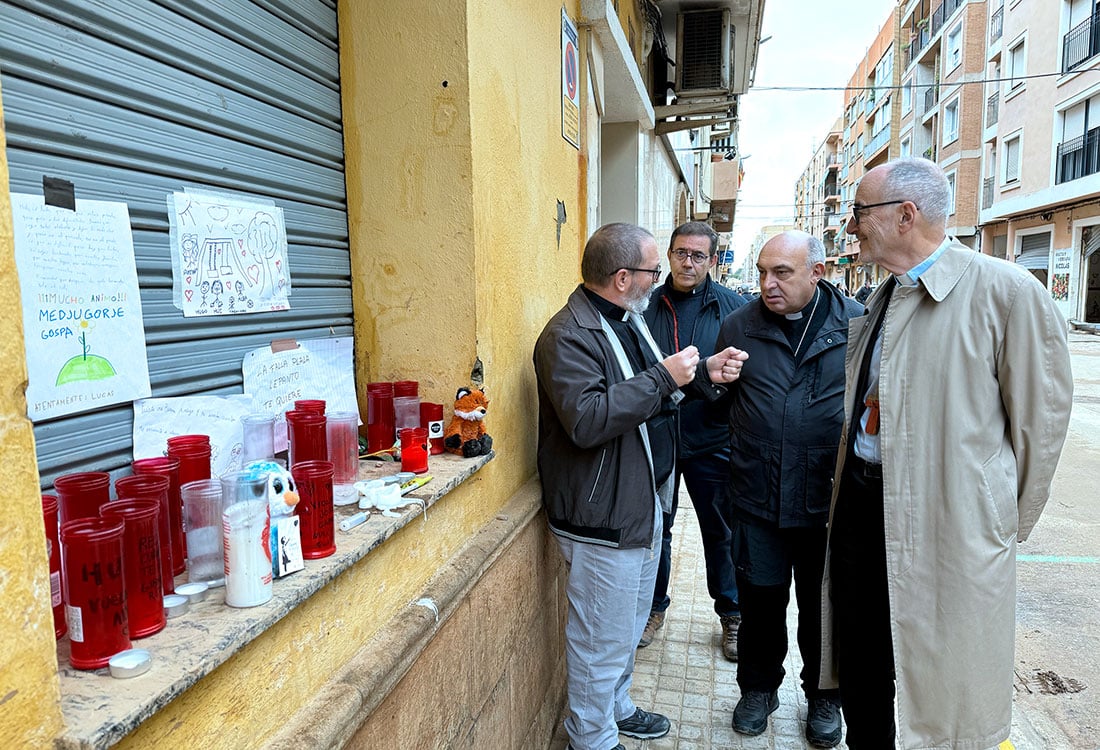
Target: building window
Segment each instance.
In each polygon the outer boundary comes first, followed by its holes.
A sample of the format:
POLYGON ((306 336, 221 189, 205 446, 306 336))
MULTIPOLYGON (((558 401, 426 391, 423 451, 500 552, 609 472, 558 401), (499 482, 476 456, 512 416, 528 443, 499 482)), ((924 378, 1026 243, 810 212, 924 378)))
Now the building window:
POLYGON ((1006 92, 1014 92, 1024 86, 1026 73, 1026 48, 1025 39, 1021 39, 1008 50, 1008 63, 1007 67, 1008 79, 1006 86, 1006 92))
POLYGON ((946 41, 945 72, 950 72, 961 64, 962 44, 962 27, 961 23, 948 32, 946 41))
POLYGON ((1020 161, 1022 144, 1021 140, 1021 136, 1017 134, 1005 140, 1004 144, 1003 181, 1004 184, 1018 182, 1020 178, 1020 161))
POLYGON ((902 115, 908 114, 912 108, 912 86, 913 82, 911 78, 910 80, 904 83, 901 90, 901 111, 902 115))
POLYGON ((959 98, 957 97, 944 106, 943 129, 943 143, 946 144, 957 140, 959 131, 959 98))
POLYGON ((1097 94, 1058 113, 1061 124, 1061 132, 1056 145, 1056 185, 1100 172, 1100 94, 1097 94))
POLYGON ((900 140, 900 157, 906 157, 911 156, 911 137, 907 136, 900 140))
POLYGON ((947 213, 949 216, 956 213, 956 195, 957 171, 952 171, 946 174, 948 185, 948 196, 947 213))

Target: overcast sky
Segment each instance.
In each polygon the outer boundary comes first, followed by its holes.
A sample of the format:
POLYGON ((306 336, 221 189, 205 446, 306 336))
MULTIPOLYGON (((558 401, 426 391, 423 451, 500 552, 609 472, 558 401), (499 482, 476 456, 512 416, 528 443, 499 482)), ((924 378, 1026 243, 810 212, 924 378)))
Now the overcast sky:
POLYGON ((844 87, 897 3, 892 0, 847 0, 843 3, 818 2, 814 0, 766 0, 761 38, 772 37, 760 46, 753 88, 741 98, 739 141, 745 171, 733 231, 733 244, 739 263, 762 225, 791 221, 796 182, 836 118, 842 114, 843 91, 805 92, 755 90, 761 87, 809 86, 844 87))

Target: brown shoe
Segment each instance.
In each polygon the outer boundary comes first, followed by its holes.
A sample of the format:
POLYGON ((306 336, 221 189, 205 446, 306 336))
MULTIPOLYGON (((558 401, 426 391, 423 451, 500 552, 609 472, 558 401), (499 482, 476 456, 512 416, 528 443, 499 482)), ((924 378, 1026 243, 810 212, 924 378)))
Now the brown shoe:
POLYGON ((741 619, 740 615, 720 616, 722 632, 721 643, 721 649, 724 657, 731 662, 736 662, 738 659, 738 630, 741 619))
POLYGON ((651 644, 655 637, 657 632, 663 625, 665 617, 665 612, 651 612, 637 647, 642 648, 646 647, 651 644))

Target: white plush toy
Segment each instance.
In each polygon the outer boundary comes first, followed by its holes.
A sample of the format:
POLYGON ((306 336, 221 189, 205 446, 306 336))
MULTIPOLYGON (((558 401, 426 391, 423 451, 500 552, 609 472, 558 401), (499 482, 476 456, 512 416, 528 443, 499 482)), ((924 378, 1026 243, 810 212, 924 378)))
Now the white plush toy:
POLYGON ((270 514, 273 519, 292 515, 299 498, 294 480, 290 472, 281 465, 273 461, 260 460, 251 462, 245 466, 246 470, 253 471, 257 475, 266 475, 266 493, 270 509, 270 514))

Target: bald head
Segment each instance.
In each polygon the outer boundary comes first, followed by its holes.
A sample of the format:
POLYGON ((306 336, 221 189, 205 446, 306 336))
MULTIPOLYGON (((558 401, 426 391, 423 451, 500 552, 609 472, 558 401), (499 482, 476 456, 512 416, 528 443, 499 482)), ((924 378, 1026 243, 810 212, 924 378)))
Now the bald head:
POLYGON ((760 276, 761 299, 771 312, 784 315, 797 312, 807 305, 815 294, 817 284, 824 274, 825 251, 821 241, 808 233, 796 230, 790 230, 777 235, 769 240, 762 248, 756 265, 760 276))

